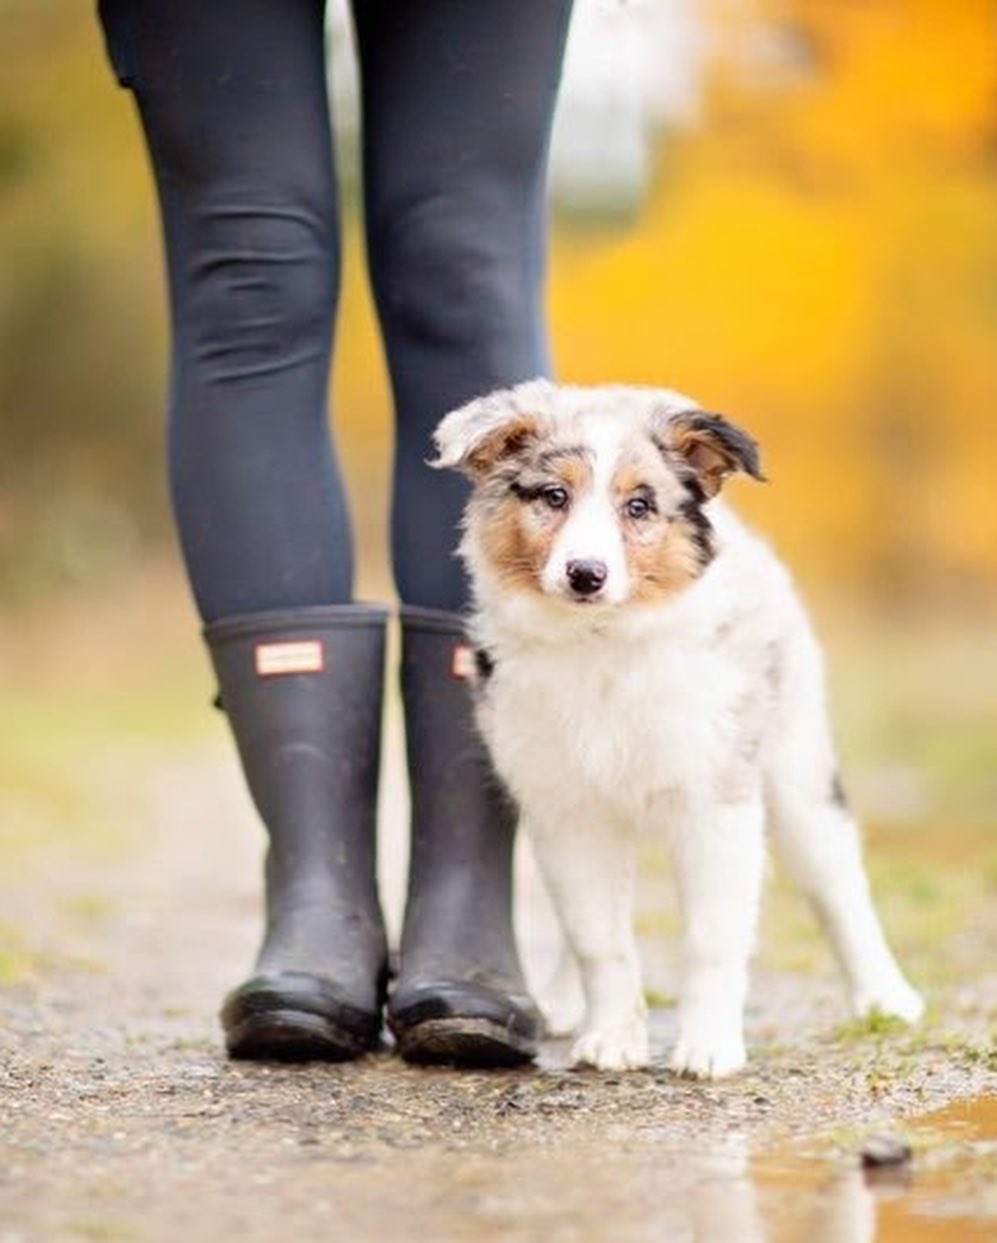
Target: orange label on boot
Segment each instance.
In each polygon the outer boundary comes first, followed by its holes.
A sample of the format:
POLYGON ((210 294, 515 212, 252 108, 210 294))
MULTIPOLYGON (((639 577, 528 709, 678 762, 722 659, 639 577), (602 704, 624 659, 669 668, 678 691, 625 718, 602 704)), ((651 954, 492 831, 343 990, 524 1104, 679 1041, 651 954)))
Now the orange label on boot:
POLYGON ((324 670, 324 656, 322 642, 318 640, 301 640, 257 645, 255 649, 255 665, 257 674, 264 677, 291 674, 318 672, 324 670))
POLYGON ((455 678, 466 680, 476 680, 477 671, 473 648, 467 645, 460 644, 454 647, 452 662, 452 673, 455 678))

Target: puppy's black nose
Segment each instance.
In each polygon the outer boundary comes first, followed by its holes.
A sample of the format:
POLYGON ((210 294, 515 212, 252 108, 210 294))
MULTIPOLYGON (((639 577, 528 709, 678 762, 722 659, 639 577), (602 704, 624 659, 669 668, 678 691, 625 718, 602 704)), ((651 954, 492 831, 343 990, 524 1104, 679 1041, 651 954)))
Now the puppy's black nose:
POLYGON ((583 596, 592 595, 599 591, 606 581, 608 569, 605 563, 599 560, 578 559, 567 562, 566 573, 571 589, 577 594, 583 596))

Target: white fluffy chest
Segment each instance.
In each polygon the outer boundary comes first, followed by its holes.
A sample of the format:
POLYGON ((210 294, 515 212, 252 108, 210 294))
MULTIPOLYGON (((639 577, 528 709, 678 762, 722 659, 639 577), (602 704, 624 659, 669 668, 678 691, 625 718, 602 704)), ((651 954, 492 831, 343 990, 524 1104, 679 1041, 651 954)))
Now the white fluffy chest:
POLYGON ((711 780, 734 742, 736 705, 745 695, 745 677, 719 653, 694 646, 669 647, 594 645, 511 655, 497 666, 483 699, 481 719, 499 771, 527 810, 531 804, 575 803, 582 797, 633 815, 651 799, 667 791, 695 788, 711 780))

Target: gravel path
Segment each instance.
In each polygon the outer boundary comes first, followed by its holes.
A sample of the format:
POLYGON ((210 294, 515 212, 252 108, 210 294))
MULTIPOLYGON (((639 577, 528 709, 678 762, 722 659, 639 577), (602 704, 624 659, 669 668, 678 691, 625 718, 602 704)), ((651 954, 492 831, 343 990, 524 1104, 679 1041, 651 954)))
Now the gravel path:
MULTIPOLYGON (((749 1031, 755 1046, 750 1072, 728 1084, 702 1085, 677 1081, 661 1068, 623 1077, 567 1070, 564 1046, 551 1043, 537 1072, 466 1073, 405 1068, 388 1051, 347 1066, 281 1067, 226 1063, 214 1019, 219 999, 248 963, 256 936, 259 837, 224 742, 208 740, 181 751, 148 744, 116 749, 96 740, 82 779, 90 813, 105 829, 70 839, 30 823, 30 809, 8 805, 8 865, 0 882, 1 930, 19 949, 0 999, 0 1243, 71 1239, 274 1239, 662 1239, 743 1240, 798 1237, 807 1219, 845 1223, 826 1240, 871 1240, 876 1208, 849 1160, 862 1133, 887 1130, 964 1097, 997 1092, 997 1080, 986 1044, 997 991, 997 976, 976 981, 970 998, 953 985, 935 999, 946 1011, 945 1034, 838 1039, 839 992, 826 975, 761 971, 754 988, 749 1031)), ((386 888, 396 908, 401 878, 397 840, 404 819, 394 745, 384 808, 389 823, 386 888)), ((534 972, 551 956, 550 923, 524 864, 525 940, 534 972)), ((658 1061, 672 1034, 668 1006, 653 1011, 658 1061)), ((953 1238, 974 1239, 982 1209, 977 1199, 953 1238)), ((946 1237, 885 1231, 879 1238, 946 1237)), ((662 994, 669 984, 666 972, 652 982, 662 994)))

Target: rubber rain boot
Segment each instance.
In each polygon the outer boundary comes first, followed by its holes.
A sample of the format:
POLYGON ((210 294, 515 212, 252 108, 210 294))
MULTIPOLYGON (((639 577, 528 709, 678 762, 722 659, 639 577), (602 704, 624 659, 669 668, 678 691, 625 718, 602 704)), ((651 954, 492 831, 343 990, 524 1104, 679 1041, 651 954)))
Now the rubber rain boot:
POLYGON ((220 705, 227 713, 250 792, 270 838, 266 864, 266 930, 253 975, 227 996, 221 1014, 228 1053, 237 1058, 300 1060, 353 1058, 378 1044, 387 974, 386 940, 376 881, 376 802, 379 767, 386 611, 369 606, 345 605, 279 611, 223 619, 204 628, 220 690, 220 705))
POLYGON ((526 988, 512 928, 512 863, 516 812, 500 783, 474 725, 471 686, 475 658, 458 615, 403 606, 401 674, 412 807, 411 846, 407 902, 401 942, 399 975, 388 1002, 389 1024, 405 1060, 479 1066, 517 1065, 535 1057, 543 1021, 526 988))

